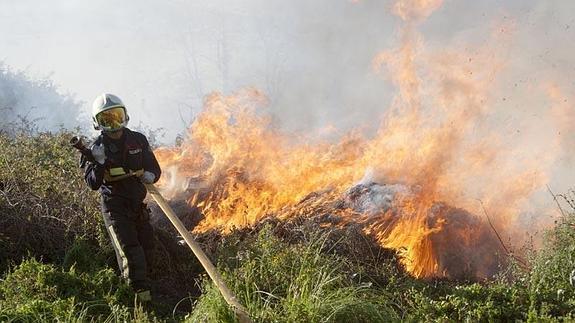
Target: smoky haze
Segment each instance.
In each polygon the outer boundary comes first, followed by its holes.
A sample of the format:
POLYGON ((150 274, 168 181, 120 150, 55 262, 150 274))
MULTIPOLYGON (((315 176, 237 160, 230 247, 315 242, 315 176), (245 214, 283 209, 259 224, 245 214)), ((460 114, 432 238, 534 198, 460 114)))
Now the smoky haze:
MULTIPOLYGON (((385 79, 372 72, 371 61, 378 52, 389 47, 397 37, 396 28, 399 19, 388 12, 392 1, 363 0, 355 2, 343 0, 293 1, 244 0, 240 1, 171 1, 145 0, 80 2, 69 0, 42 1, 38 0, 0 1, 0 59, 13 68, 25 71, 33 77, 51 76, 64 92, 75 93, 87 111, 92 100, 100 92, 114 92, 126 101, 135 124, 142 122, 153 128, 166 128, 168 141, 181 132, 201 109, 203 97, 212 91, 232 92, 249 85, 264 91, 270 99, 270 107, 280 123, 290 129, 320 128, 330 124, 339 129, 361 126, 371 127, 390 103, 393 89, 385 79)), ((485 33, 493 21, 507 17, 516 21, 517 35, 508 54, 513 56, 512 82, 528 82, 554 71, 563 76, 574 71, 575 60, 569 39, 573 39, 573 1, 456 1, 448 1, 420 27, 429 43, 439 47, 456 42, 479 43, 486 40, 485 33)), ((514 101, 508 104, 521 104, 521 96, 514 101)))
POLYGON ((60 0, 48 3, 40 1, 0 1, 1 57, 11 67, 26 71, 34 77, 49 75, 65 90, 75 93, 85 104, 85 109, 97 94, 106 91, 118 94, 128 105, 134 121, 168 129, 168 139, 182 131, 201 108, 203 97, 212 91, 232 92, 245 86, 254 86, 266 92, 281 123, 293 128, 318 127, 330 122, 349 127, 372 119, 389 99, 384 83, 370 71, 370 62, 374 55, 388 44, 393 35, 393 17, 386 14, 387 2, 355 5, 346 1, 296 1, 126 1, 122 2, 104 1, 84 3, 60 0))
POLYGON ((24 72, 15 72, 7 67, 0 64, 0 112, 2 116, 0 123, 2 130, 13 129, 29 130, 33 131, 37 128, 42 129, 74 128, 80 126, 80 120, 86 114, 79 114, 80 103, 71 95, 59 92, 57 86, 49 79, 30 79, 24 72))

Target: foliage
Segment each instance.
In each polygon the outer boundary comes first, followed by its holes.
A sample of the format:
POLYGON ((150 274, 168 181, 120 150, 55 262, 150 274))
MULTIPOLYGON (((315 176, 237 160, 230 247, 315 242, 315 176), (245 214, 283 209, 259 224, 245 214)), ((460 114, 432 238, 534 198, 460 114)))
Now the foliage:
MULTIPOLYGON (((74 133, 64 130, 54 133, 46 132, 40 133, 24 125, 10 133, 0 133, 0 279, 11 277, 13 283, 24 276, 15 274, 33 265, 18 267, 34 259, 40 271, 52 277, 69 278, 70 285, 78 284, 77 289, 68 288, 69 294, 56 294, 46 300, 43 288, 35 298, 35 289, 30 289, 30 294, 21 294, 30 301, 22 305, 31 309, 27 311, 5 305, 17 295, 8 293, 2 304, 4 319, 10 314, 12 319, 26 312, 39 314, 35 319, 26 313, 26 321, 46 321, 51 314, 61 316, 67 313, 90 318, 94 308, 104 308, 104 312, 117 316, 119 321, 124 321, 121 317, 133 317, 133 299, 128 301, 107 297, 103 294, 89 298, 83 297, 82 290, 95 289, 85 282, 105 283, 104 278, 117 277, 112 268, 116 269, 116 259, 100 215, 99 194, 90 190, 84 182, 82 170, 78 166, 78 153, 69 146, 69 139, 74 133), (49 264, 51 269, 47 271, 39 264, 49 264)), ((162 293, 162 297, 179 297, 174 302, 187 295, 194 281, 184 282, 182 277, 195 273, 188 268, 197 268, 196 263, 188 251, 183 252, 171 236, 164 232, 157 232, 158 263, 153 269, 153 278, 165 285, 178 287, 162 293)), ((150 307, 167 315, 171 315, 173 305, 164 305, 161 297, 150 307)))
POLYGON ((78 271, 73 267, 68 270, 62 270, 53 265, 41 263, 33 259, 23 262, 7 275, 0 283, 0 318, 15 321, 68 321, 73 318, 77 319, 81 317, 102 320, 112 317, 129 319, 136 315, 137 309, 132 309, 128 306, 133 301, 133 295, 129 287, 123 283, 111 269, 102 269, 89 273, 78 271))
POLYGON ((530 317, 575 317, 575 229, 574 225, 575 221, 575 214, 570 214, 565 214, 553 230, 547 232, 545 239, 545 246, 535 257, 533 267, 529 277, 530 309, 530 317))
POLYGON ((94 241, 103 241, 107 239, 101 227, 99 204, 95 194, 86 187, 78 167, 78 156, 69 145, 69 139, 73 133, 66 131, 55 133, 42 133, 34 135, 24 133, 14 136, 0 133, 0 214, 0 225, 1 229, 0 240, 0 269, 7 267, 6 259, 18 262, 28 256, 37 256, 49 261, 58 261, 63 257, 64 253, 72 244, 76 235, 94 241))

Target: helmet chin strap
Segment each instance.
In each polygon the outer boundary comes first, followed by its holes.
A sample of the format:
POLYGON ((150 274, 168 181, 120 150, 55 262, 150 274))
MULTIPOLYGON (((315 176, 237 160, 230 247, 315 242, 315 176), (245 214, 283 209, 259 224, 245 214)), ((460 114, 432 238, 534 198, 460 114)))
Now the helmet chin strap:
POLYGON ((110 133, 114 133, 122 131, 125 128, 123 127, 118 129, 112 130, 102 130, 103 132, 110 133))
POLYGON ((121 137, 123 133, 124 128, 120 128, 120 129, 108 131, 107 130, 103 130, 103 133, 107 135, 108 136, 113 139, 117 139, 121 138, 121 137))

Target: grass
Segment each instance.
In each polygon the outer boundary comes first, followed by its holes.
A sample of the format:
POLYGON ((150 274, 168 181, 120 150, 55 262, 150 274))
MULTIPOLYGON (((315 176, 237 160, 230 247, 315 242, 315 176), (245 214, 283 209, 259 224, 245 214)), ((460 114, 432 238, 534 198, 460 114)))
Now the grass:
MULTIPOLYGON (((281 241, 271 233, 270 228, 265 228, 255 238, 244 241, 236 257, 219 266, 232 289, 251 314, 254 321, 261 322, 346 322, 352 320, 358 322, 383 322, 387 318, 393 317, 394 313, 375 297, 370 284, 354 281, 352 266, 344 259, 331 255, 325 255, 321 253, 327 240, 325 236, 317 236, 306 242, 290 245, 281 241)), ((233 322, 233 315, 225 303, 214 285, 206 281, 204 285, 204 293, 198 301, 194 311, 188 319, 192 322, 202 321, 217 322, 233 322)), ((232 246, 223 246, 226 250, 232 246)))
POLYGON ((88 317, 98 320, 122 313, 132 313, 125 304, 130 304, 133 297, 132 291, 118 277, 114 271, 109 268, 100 269, 90 272, 84 272, 77 270, 73 265, 68 271, 51 264, 44 264, 34 259, 28 259, 8 272, 0 283, 0 317, 10 320, 31 322, 40 321, 68 321, 73 318, 88 317))

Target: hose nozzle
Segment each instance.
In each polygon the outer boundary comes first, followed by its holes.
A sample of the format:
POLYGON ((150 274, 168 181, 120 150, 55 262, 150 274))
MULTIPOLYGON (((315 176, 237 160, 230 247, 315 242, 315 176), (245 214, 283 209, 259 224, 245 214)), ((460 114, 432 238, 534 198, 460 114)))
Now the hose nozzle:
POLYGON ((93 162, 94 160, 90 149, 86 147, 86 146, 81 136, 73 136, 70 140, 69 142, 71 146, 77 149, 83 156, 82 162, 81 163, 81 167, 84 167, 85 161, 88 161, 93 162))
POLYGON ((73 136, 70 140, 70 145, 75 148, 79 150, 83 150, 86 148, 81 136, 73 136))

